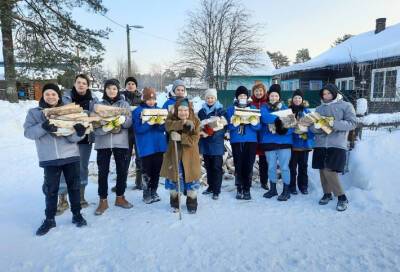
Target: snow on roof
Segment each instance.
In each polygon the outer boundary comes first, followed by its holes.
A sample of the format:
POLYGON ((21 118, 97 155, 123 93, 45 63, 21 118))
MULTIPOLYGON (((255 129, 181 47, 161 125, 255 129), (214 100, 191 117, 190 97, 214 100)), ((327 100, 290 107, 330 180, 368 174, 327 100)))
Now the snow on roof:
POLYGON ((275 69, 269 56, 265 53, 254 54, 254 59, 259 65, 255 66, 243 65, 238 66, 238 71, 232 73, 231 76, 268 76, 272 75, 275 69))
POLYGON ((391 57, 396 56, 400 56, 400 23, 387 27, 385 30, 375 34, 375 30, 359 34, 351 38, 328 50, 314 58, 306 62, 278 69, 274 71, 274 75, 302 70, 311 69, 346 63, 355 62, 359 63, 376 59, 391 57))

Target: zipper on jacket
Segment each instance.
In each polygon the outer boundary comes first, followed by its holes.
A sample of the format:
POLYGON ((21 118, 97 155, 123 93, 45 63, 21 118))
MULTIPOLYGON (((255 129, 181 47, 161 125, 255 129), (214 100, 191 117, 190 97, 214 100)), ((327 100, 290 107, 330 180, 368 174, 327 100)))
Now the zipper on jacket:
POLYGON ((113 133, 111 133, 110 142, 110 147, 113 148, 113 133))

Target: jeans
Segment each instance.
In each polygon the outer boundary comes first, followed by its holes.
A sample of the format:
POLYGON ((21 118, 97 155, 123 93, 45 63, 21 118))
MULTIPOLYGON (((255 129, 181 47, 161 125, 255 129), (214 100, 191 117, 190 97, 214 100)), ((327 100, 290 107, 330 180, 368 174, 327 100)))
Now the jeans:
POLYGON ((266 154, 268 165, 268 174, 270 181, 270 182, 275 183, 278 181, 277 174, 277 165, 279 161, 279 164, 284 184, 289 185, 290 183, 290 175, 289 164, 291 156, 291 149, 279 149, 277 150, 267 151, 266 154))

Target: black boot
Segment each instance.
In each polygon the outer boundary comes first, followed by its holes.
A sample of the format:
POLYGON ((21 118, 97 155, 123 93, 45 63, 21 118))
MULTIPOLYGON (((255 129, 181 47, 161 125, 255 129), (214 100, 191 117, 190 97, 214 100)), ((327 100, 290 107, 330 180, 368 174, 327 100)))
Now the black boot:
POLYGON ((213 193, 211 189, 210 188, 209 186, 208 188, 201 193, 204 195, 208 195, 213 193))
POLYGON ((38 229, 36 232, 37 237, 38 236, 42 236, 48 233, 50 229, 56 227, 56 224, 55 219, 45 219, 42 224, 38 229))
POLYGON ((150 179, 147 174, 143 174, 143 178, 142 180, 141 187, 143 191, 143 201, 147 204, 151 204, 152 202, 151 193, 151 189, 149 187, 150 179))
POLYGON ((269 189, 268 182, 261 182, 261 187, 264 189, 268 191, 269 189))
POLYGON ((87 225, 87 221, 85 220, 81 214, 82 213, 77 213, 73 215, 72 219, 72 223, 76 225, 76 227, 80 227, 85 226, 87 225))
POLYGON ((133 189, 134 190, 142 190, 143 186, 142 188, 142 174, 141 170, 136 170, 135 186, 134 184, 133 189))
POLYGON ((279 196, 278 199, 278 201, 286 201, 291 198, 290 197, 289 185, 284 184, 283 191, 279 196))
POLYGON ((251 200, 251 198, 250 189, 247 189, 243 191, 243 199, 246 200, 251 200))
POLYGON ((295 195, 299 194, 298 193, 296 187, 295 186, 293 187, 289 187, 289 190, 290 194, 295 195))
POLYGON ((238 186, 237 189, 236 199, 240 200, 243 199, 244 195, 243 194, 243 190, 242 188, 238 186))
POLYGON ((263 195, 263 197, 267 198, 271 198, 278 195, 277 192, 276 187, 276 183, 271 182, 270 185, 270 190, 263 195))
POLYGON ((325 193, 321 199, 320 198, 319 204, 321 205, 325 205, 329 203, 329 200, 330 202, 333 198, 332 199, 332 194, 330 193, 326 194, 325 193))

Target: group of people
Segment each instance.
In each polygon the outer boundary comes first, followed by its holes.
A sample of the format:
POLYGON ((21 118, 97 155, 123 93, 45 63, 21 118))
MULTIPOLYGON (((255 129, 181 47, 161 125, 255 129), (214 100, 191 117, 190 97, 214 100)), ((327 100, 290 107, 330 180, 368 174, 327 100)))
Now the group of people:
POLYGON ((43 235, 56 226, 55 215, 70 207, 73 215, 72 221, 78 228, 87 225, 80 209, 88 205, 85 196, 85 187, 88 182, 88 167, 92 146, 97 152, 99 202, 94 214, 101 215, 108 209, 108 179, 111 156, 114 157, 116 169, 116 185, 111 190, 116 193, 115 206, 127 209, 134 207, 125 197, 128 172, 133 152, 135 149, 136 180, 134 188, 143 190, 143 200, 147 205, 161 200, 157 192, 160 177, 165 177, 165 187, 170 193, 170 205, 174 212, 179 209, 179 196, 185 194, 188 213, 196 213, 198 204, 196 195, 200 185, 202 158, 206 169, 208 188, 202 192, 216 200, 220 197, 223 174, 223 156, 226 151, 224 142, 229 139, 232 151, 235 170, 236 200, 251 200, 250 189, 252 185, 254 162, 258 155, 260 184, 266 191, 264 197, 270 199, 276 196, 279 201, 287 201, 291 194, 297 194, 297 187, 302 194, 308 194, 308 153, 313 150, 312 167, 320 170, 321 182, 324 194, 319 203, 323 205, 333 199, 332 192, 338 199, 337 210, 343 211, 347 208, 348 202, 337 173, 343 172, 346 159, 347 133, 355 127, 355 114, 353 106, 343 100, 335 84, 328 84, 320 91, 321 105, 314 110, 322 115, 333 117, 332 133, 328 134, 313 125, 305 132, 286 127, 276 112, 290 108, 297 120, 310 112, 301 90, 294 91, 287 107, 282 100, 280 85, 272 84, 267 90, 263 83, 256 83, 250 92, 246 87, 240 86, 236 89, 234 104, 225 110, 219 101, 216 88, 205 90, 205 102, 199 112, 195 114, 192 102, 188 98, 184 81, 176 80, 162 109, 169 110, 164 123, 153 123, 142 121, 142 112, 147 109, 161 109, 157 104, 156 90, 148 86, 139 92, 137 81, 133 76, 125 79, 125 88, 121 90, 119 81, 112 79, 105 81, 103 97, 100 102, 91 92, 89 79, 84 73, 76 76, 73 90, 62 93, 56 84, 46 84, 43 88, 39 106, 29 110, 24 125, 24 136, 35 141, 40 165, 44 170, 43 190, 46 204, 45 214, 46 218, 35 234, 43 235), (96 103, 126 109, 130 114, 123 115, 112 123, 119 130, 107 130, 97 126, 91 134, 86 134, 86 128, 80 123, 74 124, 74 134, 67 136, 56 136, 57 127, 44 116, 43 109, 57 107, 74 102, 88 112, 93 112, 96 103), (259 121, 236 124, 232 122, 235 112, 240 109, 246 110, 259 109, 259 121), (202 123, 216 117, 225 121, 218 131, 202 123), (276 169, 280 169, 284 189, 278 196, 277 185, 279 178, 276 169))

